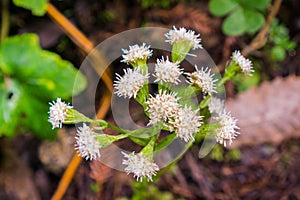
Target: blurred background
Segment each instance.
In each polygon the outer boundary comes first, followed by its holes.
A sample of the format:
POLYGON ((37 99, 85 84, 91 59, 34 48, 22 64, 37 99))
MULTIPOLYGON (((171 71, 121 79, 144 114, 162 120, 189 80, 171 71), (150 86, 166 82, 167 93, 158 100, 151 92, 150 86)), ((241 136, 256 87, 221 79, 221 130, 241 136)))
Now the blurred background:
MULTIPOLYGON (((0 199, 97 199, 152 199, 300 199, 300 175, 298 166, 300 162, 300 49, 297 45, 300 41, 300 0, 201 0, 132 0, 128 1, 116 0, 112 1, 92 0, 63 0, 55 1, 37 0, 33 2, 26 0, 1 0, 0 92, 0 199), (124 173, 113 170, 98 162, 82 162, 74 157, 74 137, 76 130, 71 126, 66 126, 58 131, 52 130, 47 120, 48 103, 58 97, 71 100, 75 75, 85 57, 93 47, 108 38, 123 31, 140 27, 162 27, 171 29, 174 25, 194 30, 201 35, 202 45, 211 56, 222 74, 233 50, 239 50, 252 61, 255 69, 253 76, 238 76, 226 84, 227 107, 238 120, 241 134, 229 149, 217 144, 206 158, 199 159, 198 154, 200 143, 196 144, 185 154, 181 160, 153 184, 138 183, 124 173), (62 178, 66 169, 72 167, 75 174, 62 178), (65 190, 57 191, 59 183, 67 183, 65 190)), ((112 73, 123 71, 115 64, 107 71, 108 79, 99 84, 99 91, 96 108, 98 112, 97 117, 112 121, 112 116, 109 110, 108 83, 112 73)), ((86 86, 88 77, 79 77, 81 88, 76 88, 75 94, 82 92, 86 86)))

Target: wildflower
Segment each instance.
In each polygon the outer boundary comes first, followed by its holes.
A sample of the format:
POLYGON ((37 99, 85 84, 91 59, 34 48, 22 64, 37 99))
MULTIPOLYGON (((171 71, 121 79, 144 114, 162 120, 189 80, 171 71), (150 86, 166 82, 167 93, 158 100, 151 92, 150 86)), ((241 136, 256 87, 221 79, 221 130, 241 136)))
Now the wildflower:
POLYGON ((178 100, 176 97, 176 93, 169 93, 169 95, 166 91, 162 92, 160 89, 159 94, 158 93, 155 97, 151 97, 146 103, 148 107, 147 110, 150 114, 149 116, 150 120, 149 124, 154 124, 159 121, 162 120, 167 121, 168 116, 169 117, 174 117, 176 114, 179 108, 178 100))
POLYGON ((155 82, 161 81, 173 83, 178 84, 179 81, 180 83, 179 77, 182 73, 182 69, 179 68, 179 62, 170 62, 167 57, 166 62, 163 57, 161 60, 157 59, 157 64, 155 64, 155 75, 154 75, 156 78, 155 82))
POLYGON ((139 91, 143 86, 146 82, 149 77, 149 74, 143 75, 140 71, 140 67, 133 69, 128 68, 126 71, 124 68, 124 73, 123 77, 118 74, 115 75, 117 76, 116 79, 117 79, 114 84, 115 90, 116 90, 115 93, 120 97, 122 96, 130 98, 132 97, 136 98, 136 96, 139 91))
POLYGON ((223 110, 224 106, 224 100, 218 99, 220 98, 212 97, 211 97, 209 102, 208 105, 208 106, 210 113, 217 113, 217 114, 221 112, 223 110))
POLYGON ((193 50, 197 49, 198 48, 202 48, 202 47, 200 43, 201 41, 200 34, 197 34, 197 36, 193 30, 186 30, 186 29, 182 27, 178 29, 174 26, 173 27, 174 30, 170 30, 165 36, 167 38, 166 42, 168 42, 171 44, 179 43, 181 42, 188 43, 189 48, 193 48, 193 50))
POLYGON ((194 134, 198 132, 199 128, 202 124, 201 119, 202 121, 203 116, 198 116, 197 113, 199 110, 192 111, 191 107, 187 107, 185 104, 185 107, 178 110, 177 114, 174 118, 169 121, 171 125, 170 130, 173 131, 173 128, 176 133, 177 137, 181 138, 182 139, 186 142, 190 141, 190 140, 194 141, 194 134))
POLYGON ((205 68, 204 70, 203 66, 199 71, 196 64, 195 67, 196 71, 195 71, 192 73, 186 73, 188 76, 189 83, 192 84, 196 85, 200 88, 201 88, 203 93, 211 95, 211 94, 217 92, 215 91, 216 87, 215 82, 218 80, 213 79, 214 74, 211 74, 211 69, 205 68))
POLYGON ((80 156, 86 159, 87 160, 91 160, 96 159, 100 157, 100 150, 101 146, 99 142, 97 140, 96 133, 93 132, 89 126, 87 126, 84 122, 83 127, 78 128, 76 137, 74 138, 76 139, 75 150, 77 150, 80 156))
POLYGON ((216 139, 219 143, 224 145, 225 148, 228 142, 230 146, 232 144, 232 140, 236 138, 236 137, 239 133, 239 132, 235 130, 240 128, 235 124, 237 123, 237 119, 233 118, 230 113, 231 112, 226 112, 224 109, 220 114, 219 112, 219 116, 215 118, 219 123, 220 127, 216 129, 216 139))
POLYGON ((254 72, 252 65, 252 62, 248 59, 247 59, 240 53, 241 52, 237 50, 233 52, 232 56, 232 60, 239 65, 239 66, 243 72, 244 73, 251 76, 251 72, 254 72))
POLYGON ((158 165, 152 159, 141 153, 135 154, 135 152, 133 152, 129 154, 122 152, 122 153, 127 160, 124 159, 122 163, 123 164, 128 166, 125 168, 125 172, 128 174, 133 173, 133 174, 137 181, 142 181, 143 177, 147 177, 148 181, 152 181, 152 176, 154 176, 158 173, 157 172, 159 169, 158 165))
POLYGON ((62 123, 65 121, 67 114, 68 110, 72 108, 74 108, 73 107, 69 105, 62 101, 61 102, 61 98, 57 98, 56 103, 55 101, 48 103, 50 104, 49 117, 48 121, 52 124, 52 129, 56 128, 60 128, 62 127, 62 123))
POLYGON ((122 50, 124 54, 122 55, 123 59, 123 60, 120 61, 128 64, 130 64, 129 63, 133 65, 137 64, 140 61, 145 61, 150 57, 152 56, 152 50, 148 49, 150 48, 150 45, 148 46, 147 47, 145 43, 143 43, 142 46, 137 45, 129 46, 129 50, 125 49, 122 49, 122 50))

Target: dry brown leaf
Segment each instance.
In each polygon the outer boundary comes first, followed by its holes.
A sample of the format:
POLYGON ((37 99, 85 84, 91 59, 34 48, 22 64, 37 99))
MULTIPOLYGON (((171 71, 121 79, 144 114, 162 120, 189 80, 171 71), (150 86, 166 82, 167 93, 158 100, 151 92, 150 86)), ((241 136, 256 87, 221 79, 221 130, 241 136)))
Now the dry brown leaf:
POLYGON ((259 87, 251 89, 238 95, 237 98, 230 100, 226 103, 226 109, 231 111, 232 115, 238 119, 238 124, 241 134, 233 144, 232 147, 238 147, 244 145, 251 145, 269 142, 277 144, 288 138, 295 137, 300 137, 300 77, 291 76, 287 78, 277 78, 271 82, 264 82, 259 87))

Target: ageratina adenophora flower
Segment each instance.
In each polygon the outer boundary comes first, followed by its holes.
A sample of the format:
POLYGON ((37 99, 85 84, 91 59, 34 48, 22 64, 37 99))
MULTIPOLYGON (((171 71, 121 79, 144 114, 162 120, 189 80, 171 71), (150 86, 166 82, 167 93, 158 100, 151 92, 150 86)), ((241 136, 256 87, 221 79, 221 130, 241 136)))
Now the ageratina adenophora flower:
POLYGON ((128 68, 126 71, 124 68, 124 73, 126 73, 122 76, 121 76, 118 74, 116 74, 116 79, 117 79, 114 83, 115 93, 120 97, 122 96, 130 98, 133 97, 135 98, 138 92, 143 86, 146 82, 149 77, 149 74, 143 75, 140 71, 140 67, 133 69, 128 68))
POLYGON ((90 127, 85 124, 83 124, 83 126, 78 128, 76 137, 74 138, 76 139, 75 150, 77 150, 80 156, 86 159, 87 160, 91 160, 95 159, 100 158, 100 150, 101 146, 99 142, 97 140, 96 133, 94 133, 90 127))
POLYGON ((224 100, 218 99, 220 98, 212 97, 211 97, 209 101, 208 106, 210 113, 215 113, 217 114, 221 112, 222 110, 223 112, 224 106, 224 100))
POLYGON ((181 42, 189 42, 190 49, 191 48, 195 49, 199 48, 203 48, 202 47, 200 43, 201 41, 200 34, 197 34, 197 36, 193 30, 186 30, 186 29, 182 27, 178 29, 177 30, 175 26, 173 26, 173 30, 171 30, 164 36, 167 38, 166 42, 168 42, 171 44, 173 44, 181 42))
POLYGON ((230 146, 232 144, 232 140, 236 138, 236 136, 240 133, 235 129, 239 129, 240 128, 236 125, 237 121, 238 120, 231 116, 230 112, 226 112, 224 109, 220 114, 219 112, 219 116, 215 117, 215 118, 218 122, 220 126, 216 130, 216 138, 217 142, 224 145, 225 148, 228 142, 230 146))
POLYGON ((244 73, 251 76, 251 72, 254 72, 254 70, 252 66, 252 62, 248 59, 247 59, 240 53, 241 52, 237 50, 233 52, 232 56, 232 60, 238 64, 243 72, 244 73))
POLYGON ((68 110, 72 108, 74 108, 73 107, 69 105, 62 101, 61 102, 61 98, 57 98, 57 100, 49 103, 50 104, 49 117, 48 121, 52 124, 52 129, 56 128, 60 128, 62 127, 62 123, 64 122, 67 115, 68 110))
POLYGON ((194 110, 190 109, 192 108, 185 105, 185 107, 178 110, 177 114, 174 118, 169 121, 171 125, 170 127, 170 131, 174 130, 177 136, 178 137, 186 142, 190 141, 190 140, 194 141, 194 134, 198 132, 199 128, 202 124, 201 119, 202 121, 203 116, 198 116, 197 114, 199 110, 192 111, 194 110))
POLYGON ((150 45, 148 46, 147 47, 145 43, 143 43, 142 46, 137 45, 129 46, 129 50, 125 49, 122 49, 122 50, 124 54, 122 55, 123 59, 121 62, 134 65, 140 61, 145 61, 150 57, 152 56, 152 50, 148 49, 150 48, 150 45))
POLYGON ((138 181, 142 181, 143 177, 147 177, 148 181, 152 181, 152 176, 154 176, 158 173, 157 172, 159 169, 158 165, 152 159, 141 153, 135 154, 135 152, 133 152, 129 154, 122 152, 122 153, 127 160, 124 159, 122 163, 123 164, 128 166, 125 168, 125 172, 128 174, 132 173, 136 179, 138 181))
POLYGON ((204 70, 203 66, 199 71, 196 64, 195 67, 196 71, 195 71, 191 73, 186 73, 188 76, 188 82, 193 85, 195 85, 202 89, 202 91, 203 93, 211 95, 211 94, 216 92, 215 89, 216 89, 215 82, 218 80, 213 79, 214 74, 211 74, 211 69, 205 68, 204 70))
POLYGON ((170 117, 174 117, 178 111, 179 107, 178 98, 176 97, 176 93, 168 93, 165 91, 162 92, 161 89, 158 94, 154 97, 150 96, 152 97, 146 102, 147 106, 147 111, 148 111, 150 115, 149 116, 150 120, 148 124, 149 125, 154 124, 159 121, 162 120, 166 121, 170 117))
POLYGON ((182 73, 182 69, 179 68, 179 62, 170 62, 168 58, 168 56, 166 60, 165 61, 163 57, 161 60, 157 59, 157 64, 155 64, 155 73, 154 75, 156 78, 155 82, 161 81, 166 82, 177 84, 180 82, 179 77, 182 73))

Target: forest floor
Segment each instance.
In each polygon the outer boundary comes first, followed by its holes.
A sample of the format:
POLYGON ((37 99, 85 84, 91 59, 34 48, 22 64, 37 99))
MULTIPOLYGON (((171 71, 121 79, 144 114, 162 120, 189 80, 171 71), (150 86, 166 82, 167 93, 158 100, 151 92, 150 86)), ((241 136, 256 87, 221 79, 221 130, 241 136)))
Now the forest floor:
MULTIPOLYGON (((239 156, 232 158, 230 154, 231 150, 222 150, 219 159, 213 159, 211 154, 202 159, 198 159, 199 144, 194 146, 185 154, 176 167, 162 176, 154 185, 158 188, 160 192, 147 187, 147 198, 141 194, 140 198, 147 199, 153 199, 158 195, 165 195, 165 199, 283 199, 300 199, 300 175, 299 171, 300 155, 300 121, 297 117, 292 124, 297 128, 292 128, 287 137, 284 136, 286 129, 278 127, 277 131, 282 137, 275 142, 270 135, 263 140, 258 139, 264 132, 265 127, 256 130, 249 139, 239 145, 239 156)), ((221 71, 224 71, 224 66, 232 51, 237 48, 241 49, 248 44, 254 36, 233 37, 225 36, 221 30, 221 19, 214 17, 209 13, 206 2, 180 3, 172 5, 169 9, 162 9, 156 8, 144 9, 137 3, 128 4, 121 0, 100 2, 94 1, 77 0, 73 1, 58 1, 53 4, 60 10, 96 44, 111 36, 126 30, 143 26, 153 26, 170 28, 174 25, 190 28, 201 34, 202 43, 206 50, 218 65, 221 71)), ((1 138, 0 195, 0 199, 50 199, 56 189, 63 172, 74 152, 71 136, 75 134, 75 128, 67 127, 62 130, 56 142, 41 141, 30 134, 21 135, 13 139, 1 138)), ((63 199, 101 199, 108 200, 123 197, 131 198, 135 191, 131 187, 133 179, 124 173, 109 168, 98 162, 82 162, 77 170, 73 180, 63 199)), ((80 66, 84 58, 77 47, 73 43, 48 16, 38 18, 34 17, 28 12, 20 8, 12 7, 12 34, 27 32, 34 32, 40 35, 41 47, 58 53, 65 59, 69 60, 76 66, 80 66)), ((263 57, 261 51, 254 51, 253 57, 263 63, 259 69, 264 82, 269 82, 278 78, 296 76, 300 76, 300 49, 298 45, 293 53, 275 67, 263 57)), ((278 18, 290 28, 290 36, 295 42, 300 43, 299 9, 300 5, 296 0, 282 5, 278 18)), ((237 90, 233 83, 228 83, 226 87, 227 97, 233 101, 238 97, 237 90)), ((106 119, 111 121, 112 115, 108 114, 106 119)), ((292 92, 300 94, 300 90, 292 92)), ((291 118, 295 116, 285 116, 291 118)))

